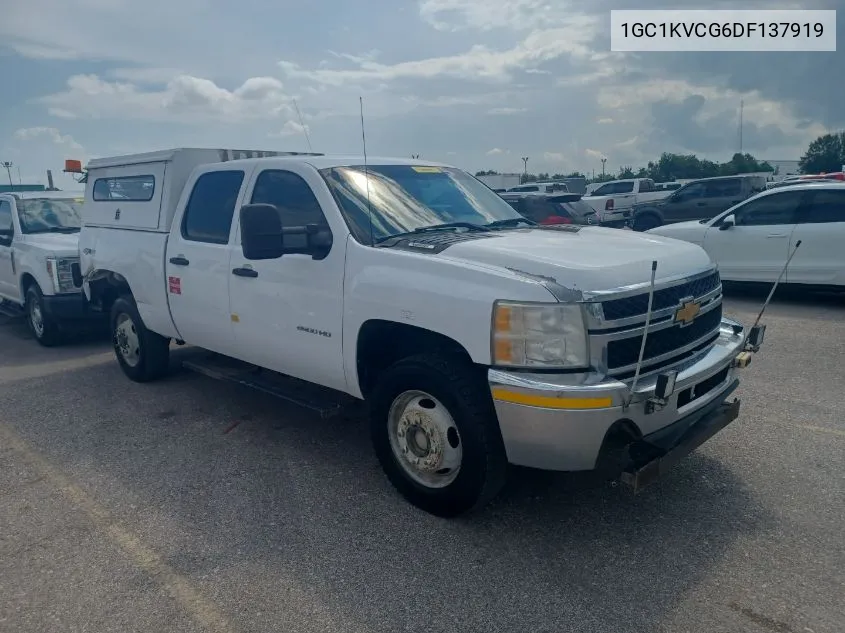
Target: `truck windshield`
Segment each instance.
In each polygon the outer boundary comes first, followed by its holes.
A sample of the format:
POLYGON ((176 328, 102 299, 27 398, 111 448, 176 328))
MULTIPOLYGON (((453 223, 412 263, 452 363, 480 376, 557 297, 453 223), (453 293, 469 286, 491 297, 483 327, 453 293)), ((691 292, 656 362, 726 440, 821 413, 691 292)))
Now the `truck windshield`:
POLYGON ((17 210, 22 233, 28 234, 37 233, 70 233, 79 232, 81 225, 81 213, 82 201, 71 198, 65 199, 40 198, 36 199, 20 199, 16 201, 17 210))
POLYGON ((347 166, 322 169, 321 173, 333 194, 352 233, 359 242, 370 243, 370 208, 372 217, 372 236, 376 242, 394 235, 443 224, 460 223, 483 225, 523 217, 486 185, 457 168, 410 165, 374 165, 367 168, 369 188, 364 166, 347 166))

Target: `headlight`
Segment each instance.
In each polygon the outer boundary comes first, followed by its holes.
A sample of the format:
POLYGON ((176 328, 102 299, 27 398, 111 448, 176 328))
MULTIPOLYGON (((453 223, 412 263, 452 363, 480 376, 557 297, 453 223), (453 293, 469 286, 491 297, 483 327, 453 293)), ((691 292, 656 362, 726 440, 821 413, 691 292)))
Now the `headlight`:
POLYGON ((48 257, 46 260, 47 270, 50 275, 53 282, 54 292, 58 294, 74 292, 78 290, 74 283, 72 269, 72 265, 78 263, 78 260, 73 258, 58 258, 48 257))
POLYGON ((497 301, 494 306, 492 340, 493 364, 498 366, 552 368, 587 368, 589 364, 587 336, 580 304, 537 304, 497 301))

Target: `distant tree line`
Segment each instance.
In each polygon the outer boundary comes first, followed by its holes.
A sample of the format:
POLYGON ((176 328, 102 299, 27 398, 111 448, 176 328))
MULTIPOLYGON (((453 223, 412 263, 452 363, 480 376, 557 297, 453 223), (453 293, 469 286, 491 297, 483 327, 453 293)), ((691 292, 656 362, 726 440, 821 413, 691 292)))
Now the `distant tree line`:
MULTIPOLYGON (((646 167, 641 167, 635 170, 633 166, 622 166, 618 172, 610 172, 592 177, 576 171, 568 174, 554 173, 523 174, 521 182, 530 182, 561 179, 571 177, 584 177, 589 182, 601 182, 618 179, 641 178, 650 178, 658 182, 667 182, 679 179, 692 179, 760 172, 775 172, 774 168, 766 161, 758 161, 750 154, 735 153, 729 162, 720 163, 700 158, 692 154, 663 153, 657 161, 649 161, 646 167)), ((845 165, 845 131, 822 135, 812 142, 799 162, 800 173, 813 174, 841 171, 845 165)), ((500 173, 492 170, 478 171, 475 176, 494 175, 500 173)))
MULTIPOLYGON (((705 159, 700 159, 694 155, 685 155, 669 153, 663 153, 657 161, 650 161, 646 166, 635 170, 632 166, 624 166, 616 173, 610 172, 593 177, 577 172, 567 174, 551 173, 523 174, 521 182, 529 182, 562 179, 572 177, 584 177, 589 182, 601 182, 619 179, 640 178, 650 178, 657 182, 667 182, 679 179, 692 179, 760 172, 775 172, 774 168, 766 161, 759 162, 752 155, 736 153, 729 162, 719 163, 705 159)), ((500 173, 492 170, 478 171, 475 176, 494 175, 500 173)), ((840 141, 845 147, 845 136, 840 141)))

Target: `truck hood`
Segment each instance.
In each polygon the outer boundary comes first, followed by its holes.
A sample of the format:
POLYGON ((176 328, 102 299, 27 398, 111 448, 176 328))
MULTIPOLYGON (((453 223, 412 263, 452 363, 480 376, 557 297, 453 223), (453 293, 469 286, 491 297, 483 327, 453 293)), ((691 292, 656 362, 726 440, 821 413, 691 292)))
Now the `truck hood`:
POLYGON ((25 243, 31 249, 36 249, 44 252, 45 256, 53 255, 64 257, 78 257, 78 247, 79 233, 73 233, 69 234, 61 233, 38 233, 25 235, 25 243))
POLYGON ((701 271, 712 265, 709 256, 701 247, 690 243, 655 235, 600 227, 580 227, 576 230, 528 229, 506 231, 490 239, 474 239, 456 243, 444 251, 440 256, 449 259, 502 268, 533 278, 543 278, 578 293, 583 292, 607 290, 650 281, 651 261, 657 260, 656 281, 701 271))

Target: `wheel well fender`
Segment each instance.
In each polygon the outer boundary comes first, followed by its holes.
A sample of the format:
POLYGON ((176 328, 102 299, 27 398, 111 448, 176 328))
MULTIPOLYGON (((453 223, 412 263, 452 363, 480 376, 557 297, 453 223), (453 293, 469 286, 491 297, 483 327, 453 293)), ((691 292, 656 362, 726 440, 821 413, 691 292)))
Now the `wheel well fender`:
POLYGON ((127 280, 121 274, 106 270, 101 270, 96 272, 88 282, 90 303, 100 311, 108 313, 115 300, 123 294, 132 294, 131 288, 127 280))
POLYGON ((356 368, 358 384, 365 399, 374 386, 380 373, 395 362, 419 353, 436 351, 464 356, 471 363, 471 358, 465 347, 455 340, 445 335, 417 326, 385 320, 375 319, 364 322, 358 332, 356 344, 356 368))

